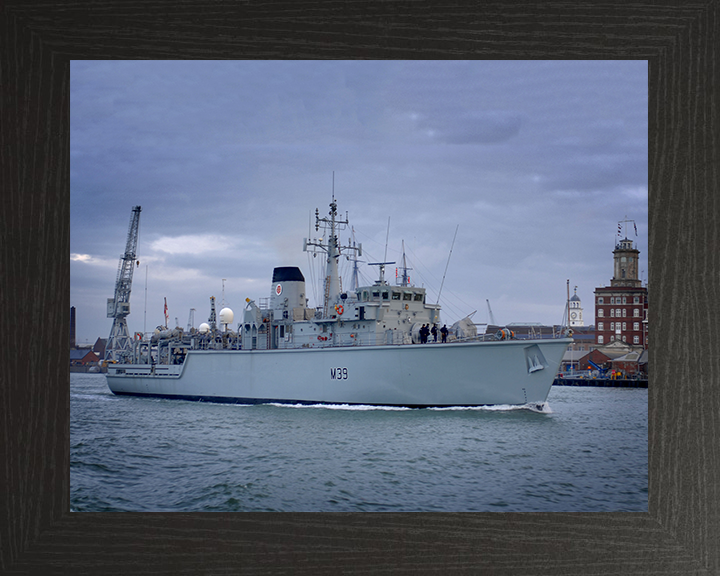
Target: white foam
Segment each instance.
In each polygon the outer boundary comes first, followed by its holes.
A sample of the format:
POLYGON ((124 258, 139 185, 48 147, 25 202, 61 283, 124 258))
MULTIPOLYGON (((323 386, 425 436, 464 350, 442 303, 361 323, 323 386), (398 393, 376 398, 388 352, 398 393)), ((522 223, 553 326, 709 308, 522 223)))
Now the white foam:
POLYGON ((316 408, 334 410, 361 411, 379 410, 384 411, 397 411, 412 410, 411 408, 405 407, 385 406, 363 405, 337 404, 293 404, 269 403, 269 405, 287 408, 316 408))
POLYGON ((540 413, 553 413, 548 403, 546 402, 541 404, 535 403, 531 403, 523 405, 509 405, 505 404, 497 405, 473 406, 433 407, 428 410, 445 411, 502 411, 528 410, 540 413))

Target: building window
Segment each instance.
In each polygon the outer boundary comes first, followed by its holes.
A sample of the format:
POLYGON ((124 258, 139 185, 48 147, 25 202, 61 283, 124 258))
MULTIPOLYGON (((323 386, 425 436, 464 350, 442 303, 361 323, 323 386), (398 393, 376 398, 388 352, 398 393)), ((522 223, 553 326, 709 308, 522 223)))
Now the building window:
POLYGON ((622 330, 625 331, 626 331, 626 324, 624 321, 622 324, 622 330))
POLYGON ((633 312, 633 316, 636 317, 640 317, 640 310, 638 309, 634 309, 633 312))
POLYGON ((611 317, 615 317, 615 310, 614 308, 610 310, 610 315, 611 317))
POLYGON ((638 304, 640 303, 640 298, 639 296, 635 296, 633 302, 633 303, 638 304))
POLYGON ((622 309, 622 316, 625 317, 626 317, 627 313, 627 309, 622 309))
POLYGON ((627 301, 626 297, 623 297, 622 300, 622 304, 626 304, 627 302, 627 301))
POLYGON ((603 304, 604 302, 604 298, 602 297, 598 297, 598 304, 603 304))
POLYGON ((598 335, 598 342, 599 344, 603 344, 604 342, 604 336, 602 335, 598 335))
POLYGON ((622 341, 625 342, 626 342, 626 337, 624 334, 622 337, 622 341))
POLYGON ((619 317, 621 316, 621 309, 616 309, 616 316, 619 317))
POLYGON ((633 343, 635 344, 639 344, 639 336, 634 336, 633 339, 633 343))
POLYGON ((604 310, 602 309, 598 309, 598 317, 603 317, 604 315, 604 310))
POLYGON ((615 301, 614 297, 611 297, 610 300, 610 304, 614 304, 615 303, 614 299, 615 301))
POLYGON ((598 330, 603 330, 604 328, 604 324, 603 322, 599 322, 598 325, 598 330))
POLYGON ((633 329, 634 331, 638 331, 640 329, 639 326, 639 322, 634 322, 633 325, 633 329))
POLYGON ((610 330, 613 331, 614 331, 615 327, 615 323, 613 322, 611 322, 610 325, 610 330))

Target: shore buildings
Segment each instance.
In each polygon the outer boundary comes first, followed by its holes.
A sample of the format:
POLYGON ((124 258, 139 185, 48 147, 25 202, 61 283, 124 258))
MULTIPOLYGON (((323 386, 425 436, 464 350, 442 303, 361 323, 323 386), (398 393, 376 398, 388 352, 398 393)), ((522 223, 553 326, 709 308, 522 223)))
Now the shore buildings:
POLYGON ((643 349, 648 349, 647 325, 648 291, 638 276, 639 251, 633 241, 626 237, 618 242, 613 252, 614 264, 614 274, 609 286, 595 288, 595 342, 598 347, 618 341, 643 349))

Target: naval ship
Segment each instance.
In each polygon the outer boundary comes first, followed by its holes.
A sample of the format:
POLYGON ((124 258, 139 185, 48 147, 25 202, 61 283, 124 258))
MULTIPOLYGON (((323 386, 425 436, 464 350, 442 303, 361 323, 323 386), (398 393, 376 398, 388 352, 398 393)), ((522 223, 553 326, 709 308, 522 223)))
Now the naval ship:
POLYGON ((451 325, 446 339, 441 337, 440 305, 428 302, 425 288, 409 284, 406 273, 398 286, 385 281, 385 262, 377 263, 380 278, 373 284, 343 291, 338 268, 338 259, 362 256, 362 244, 341 246, 337 233, 350 223, 339 216, 334 195, 326 218, 315 211, 315 231, 324 230, 321 238, 304 239, 303 250, 326 258, 322 307, 308 308, 305 279, 298 267, 276 267, 273 272, 270 297, 256 301, 247 299, 241 322, 233 331, 234 311, 224 307, 217 316, 213 297, 209 321, 190 331, 159 329, 149 338, 137 333, 131 347, 107 367, 108 388, 115 394, 232 403, 340 404, 398 406, 415 408, 496 405, 517 405, 542 410, 565 351, 572 340, 567 333, 555 339, 517 340, 507 328, 492 335, 479 335, 469 316, 451 325), (436 326, 437 338, 427 337, 425 327, 436 326))

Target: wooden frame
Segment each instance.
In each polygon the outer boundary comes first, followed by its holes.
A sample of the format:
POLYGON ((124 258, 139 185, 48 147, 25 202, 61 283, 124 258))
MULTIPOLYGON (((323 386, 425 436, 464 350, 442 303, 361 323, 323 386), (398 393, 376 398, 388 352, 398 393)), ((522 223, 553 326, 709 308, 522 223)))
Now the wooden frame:
POLYGON ((208 0, 151 0, 141 3, 113 1, 41 3, 7 0, 0 7, 0 186, 4 197, 0 218, 0 351, 0 572, 16 574, 189 574, 360 573, 635 574, 707 574, 720 572, 720 448, 718 328, 712 313, 718 309, 718 226, 720 17, 717 0, 671 3, 648 1, 502 3, 358 2, 305 3, 208 0), (649 513, 315 514, 77 514, 69 512, 69 105, 69 63, 70 59, 201 58, 469 58, 644 59, 650 64, 650 316, 653 356, 649 394, 649 513))

